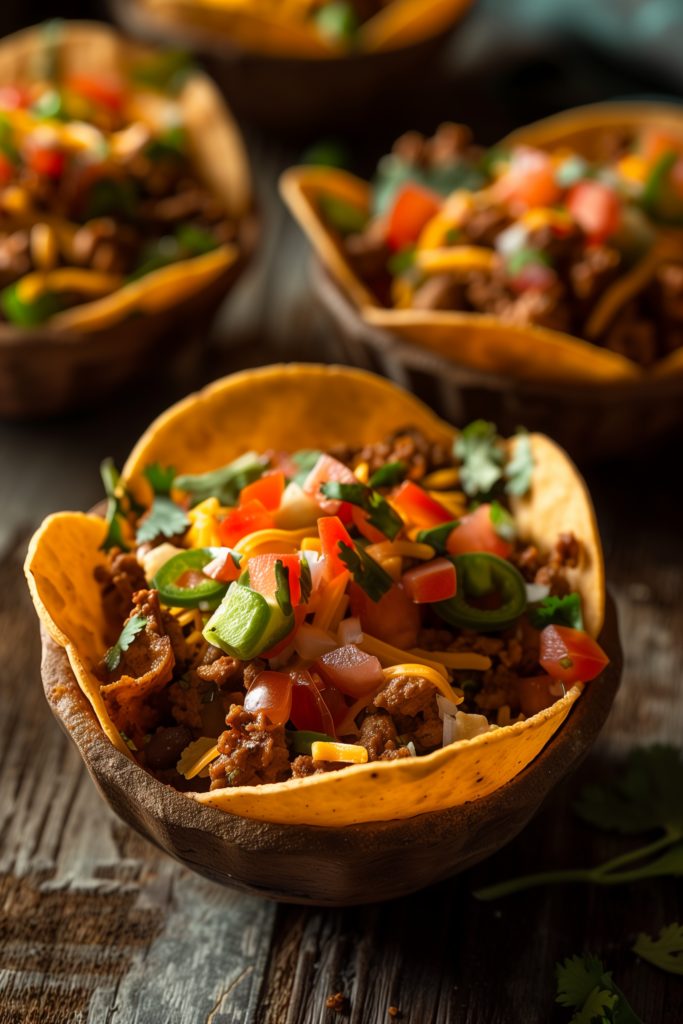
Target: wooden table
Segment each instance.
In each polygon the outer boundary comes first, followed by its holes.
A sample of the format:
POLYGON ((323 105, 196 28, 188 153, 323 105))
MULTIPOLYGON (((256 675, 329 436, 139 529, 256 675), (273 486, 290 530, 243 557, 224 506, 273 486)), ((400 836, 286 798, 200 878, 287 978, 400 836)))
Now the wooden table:
POLYGON ((306 286, 306 247, 275 196, 276 172, 296 155, 252 136, 252 154, 258 170, 261 209, 270 227, 260 256, 224 312, 211 355, 160 368, 157 380, 121 394, 111 406, 46 423, 0 425, 0 955, 0 1023, 67 1022, 85 1024, 351 1024, 549 1024, 568 1021, 572 1014, 555 1004, 555 961, 589 949, 604 960, 645 1024, 675 1024, 683 1019, 683 980, 637 960, 629 950, 640 930, 656 936, 663 925, 683 918, 680 884, 669 878, 609 889, 580 885, 538 890, 489 905, 474 901, 471 890, 533 869, 593 865, 624 849, 623 840, 588 827, 571 815, 571 802, 583 782, 610 773, 610 763, 638 743, 682 742, 683 700, 679 692, 683 653, 683 536, 681 530, 680 446, 672 441, 646 458, 592 467, 587 474, 597 505, 606 551, 609 583, 618 606, 626 661, 622 688, 595 753, 521 836, 492 859, 459 877, 394 903, 342 910, 278 906, 225 890, 186 871, 118 821, 99 797, 76 752, 50 714, 40 686, 38 626, 20 568, 30 534, 46 513, 63 508, 88 508, 102 497, 97 464, 109 453, 121 464, 135 439, 155 414, 196 385, 235 368, 286 358, 334 358, 336 346, 312 305, 306 286), (326 1007, 326 997, 341 991, 346 999, 340 1013, 326 1007))

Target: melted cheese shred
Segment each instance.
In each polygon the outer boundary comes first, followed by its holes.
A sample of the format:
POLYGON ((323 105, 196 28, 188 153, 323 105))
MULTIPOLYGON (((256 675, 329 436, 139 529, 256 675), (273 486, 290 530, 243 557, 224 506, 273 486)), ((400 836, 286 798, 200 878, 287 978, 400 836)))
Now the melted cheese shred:
POLYGON ((488 671, 491 667, 492 663, 489 657, 472 652, 438 652, 428 651, 418 648, 414 648, 406 652, 418 658, 427 658, 444 666, 448 669, 455 670, 488 671))
POLYGON ((193 778, 219 756, 218 746, 210 738, 203 737, 188 746, 183 752, 177 766, 177 771, 189 780, 193 778), (212 743, 211 747, 207 748, 207 743, 212 743), (196 755, 201 752, 198 760, 196 755))
POLYGON ((350 575, 349 570, 344 570, 329 582, 322 593, 319 604, 314 616, 313 625, 324 630, 328 630, 343 597, 350 575))
POLYGON ((406 557, 426 561, 433 559, 436 554, 435 548, 428 544, 400 540, 398 541, 387 541, 369 545, 365 550, 368 555, 378 562, 395 557, 406 557))
MULTIPOLYGON (((405 663, 407 652, 389 645, 366 633, 363 633, 363 641, 357 646, 366 653, 377 657, 383 668, 387 668, 405 663)), ((435 660, 431 660, 431 652, 429 658, 411 655, 413 665, 417 664, 431 668, 448 680, 448 672, 446 667, 435 660)))
POLYGON ((366 748, 358 745, 315 740, 312 744, 312 756, 315 761, 322 761, 360 764, 368 762, 368 753, 366 748))
POLYGON ((283 544, 288 545, 293 552, 299 550, 304 539, 309 537, 318 538, 318 530, 316 525, 295 530, 271 529, 260 530, 247 535, 235 544, 234 551, 247 556, 253 556, 260 553, 269 553, 271 547, 274 553, 281 553, 283 544))

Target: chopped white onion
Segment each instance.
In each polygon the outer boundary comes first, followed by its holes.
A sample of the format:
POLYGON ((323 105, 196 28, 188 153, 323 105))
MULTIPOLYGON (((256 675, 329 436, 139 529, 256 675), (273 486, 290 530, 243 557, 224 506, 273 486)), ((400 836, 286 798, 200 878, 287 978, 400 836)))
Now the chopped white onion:
POLYGON ((445 697, 437 693, 436 697, 438 708, 439 718, 443 721, 445 716, 455 716, 457 712, 457 706, 445 697))
POLYGON ((295 652, 295 645, 293 641, 279 654, 273 657, 268 660, 269 669, 275 671, 279 669, 287 663, 295 652))
POLYGON ((521 223, 517 222, 498 234, 495 240, 495 246, 497 251, 504 257, 509 256, 523 248, 527 245, 528 232, 526 227, 521 223))
POLYGON ((526 583, 526 594, 528 603, 536 603, 541 601, 550 595, 550 587, 544 584, 526 583))
POLYGON ((482 715, 457 712, 455 716, 444 715, 443 740, 443 746, 465 739, 469 739, 489 731, 489 724, 487 718, 482 715))
POLYGON ((411 740, 407 745, 408 748, 412 757, 417 757, 417 754, 416 749, 413 742, 411 740))
POLYGON ((443 715, 443 746, 445 747, 454 742, 455 736, 455 717, 450 715, 443 715))
POLYGON ((308 562, 311 574, 311 581, 312 591, 319 589, 322 583, 326 565, 325 558, 320 556, 316 551, 306 551, 302 553, 308 562))
POLYGON ((317 503, 311 496, 306 494, 298 483, 291 481, 284 490, 279 508, 272 514, 276 527, 282 529, 293 530, 315 525, 320 515, 320 509, 317 503))
POLYGON ((340 645, 343 646, 350 644, 359 644, 363 642, 363 633, 359 617, 350 617, 341 621, 338 630, 338 637, 340 645))
POLYGON ((326 631, 304 622, 300 627, 294 639, 294 647, 296 651, 304 660, 312 661, 336 649, 340 646, 336 638, 334 638, 326 631))

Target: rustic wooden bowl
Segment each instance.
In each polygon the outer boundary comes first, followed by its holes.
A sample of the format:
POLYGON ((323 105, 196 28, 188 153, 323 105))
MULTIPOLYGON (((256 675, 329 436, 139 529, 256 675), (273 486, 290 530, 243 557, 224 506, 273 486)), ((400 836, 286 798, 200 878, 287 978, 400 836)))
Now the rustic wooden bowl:
POLYGON ((563 383, 526 380, 467 367, 421 345, 416 345, 390 330, 369 324, 315 254, 310 261, 310 281, 313 292, 329 321, 325 358, 381 373, 417 395, 446 420, 461 427, 480 417, 495 422, 504 436, 513 434, 519 424, 553 437, 575 460, 585 463, 643 450, 665 435, 683 427, 683 375, 599 384, 563 383))
MULTIPOLYGON (((90 331, 56 329, 48 324, 33 328, 23 328, 0 321, 0 417, 15 418, 57 414, 97 402, 133 378, 139 379, 183 347, 202 345, 214 315, 253 252, 258 234, 256 217, 248 211, 251 191, 249 167, 239 131, 214 86, 210 85, 208 91, 211 115, 219 120, 222 139, 234 157, 235 165, 228 171, 218 172, 226 191, 232 189, 241 213, 238 259, 188 297, 166 309, 120 321, 108 327, 90 331)), ((65 22, 58 48, 65 62, 77 60, 82 56, 86 64, 101 57, 105 67, 116 59, 118 51, 139 46, 125 41, 109 26, 86 22, 65 22)), ((17 76, 25 78, 45 42, 43 27, 38 26, 12 35, 0 43, 0 86, 17 76)), ((196 73, 207 83, 206 75, 196 73)))
POLYGON ((131 827, 192 870, 216 882, 238 890, 289 903, 342 906, 375 902, 403 896, 464 870, 494 853, 517 835, 542 806, 554 787, 582 761, 604 724, 619 685, 622 665, 615 606, 609 596, 600 643, 612 661, 604 672, 587 687, 567 719, 540 755, 509 783, 484 798, 446 810, 406 819, 334 828, 280 825, 243 818, 201 805, 158 782, 112 745, 102 730, 73 673, 65 650, 56 644, 42 626, 42 677, 46 697, 57 719, 78 748, 97 787, 112 809, 131 827))

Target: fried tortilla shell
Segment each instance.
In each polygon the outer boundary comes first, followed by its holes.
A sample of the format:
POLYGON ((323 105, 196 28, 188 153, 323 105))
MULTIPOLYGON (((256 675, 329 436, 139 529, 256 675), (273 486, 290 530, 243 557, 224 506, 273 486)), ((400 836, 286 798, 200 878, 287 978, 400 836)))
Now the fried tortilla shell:
MULTIPOLYGON (((325 448, 337 443, 357 445, 376 441, 392 431, 414 425, 431 441, 449 446, 458 433, 413 396, 384 379, 363 371, 344 367, 290 364, 236 373, 179 402, 155 421, 135 447, 124 468, 123 479, 138 499, 148 503, 151 497, 142 471, 150 463, 172 464, 178 471, 199 473, 225 464, 248 449, 265 450, 277 439, 278 446, 291 451, 310 446, 325 448)), ((541 750, 564 721, 583 690, 578 684, 553 706, 518 724, 440 749, 424 757, 369 764, 280 784, 219 790, 194 796, 198 802, 249 818, 270 822, 332 826, 400 818, 450 807, 487 795, 515 777, 541 750)), ((74 512, 49 516, 31 541, 25 569, 38 614, 55 641, 66 649, 75 674, 107 735, 123 753, 131 754, 109 718, 93 669, 106 651, 106 623, 94 569, 105 560, 100 548, 106 530, 102 519, 74 512)), ((530 435, 535 465, 530 493, 512 503, 522 538, 549 552, 561 532, 572 531, 581 545, 580 563, 571 573, 571 585, 581 594, 587 630, 595 637, 601 630, 605 605, 602 552, 593 509, 584 482, 565 453, 544 435, 530 435)), ((600 677, 589 685, 601 686, 600 677)))

